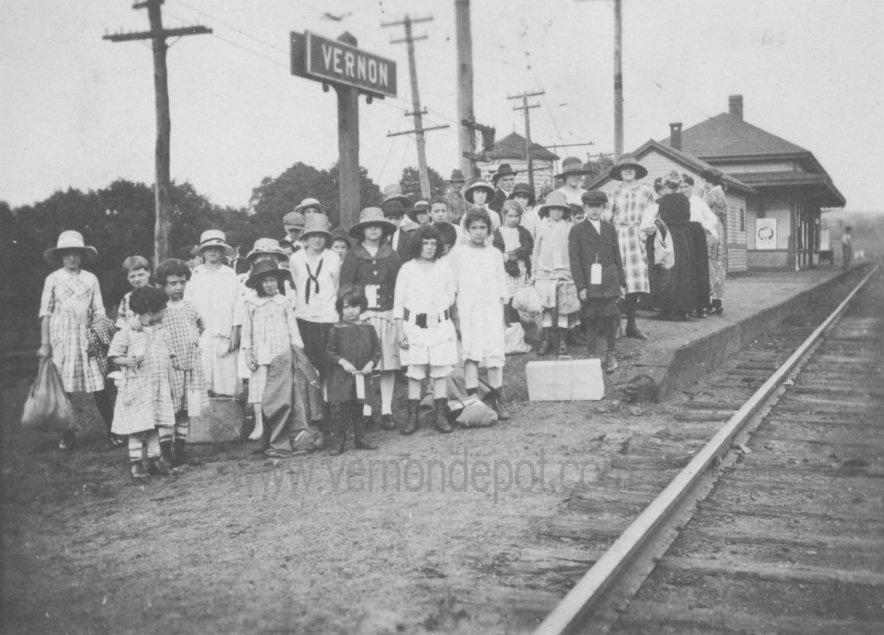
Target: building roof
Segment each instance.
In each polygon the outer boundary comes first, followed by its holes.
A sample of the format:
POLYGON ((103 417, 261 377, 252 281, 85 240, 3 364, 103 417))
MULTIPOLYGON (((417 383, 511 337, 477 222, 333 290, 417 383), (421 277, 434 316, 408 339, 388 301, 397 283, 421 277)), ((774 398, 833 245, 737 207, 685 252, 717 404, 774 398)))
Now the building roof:
POLYGON ((831 207, 844 207, 846 200, 826 173, 818 174, 794 171, 777 171, 770 172, 736 173, 734 176, 758 189, 790 187, 801 187, 805 190, 814 189, 818 191, 819 205, 831 207))
MULTIPOLYGON (((525 150, 526 138, 514 132, 495 142, 491 150, 485 153, 489 161, 498 161, 504 159, 526 159, 525 150)), ((532 159, 538 160, 557 161, 559 157, 545 148, 532 141, 531 148, 532 159)))
MULTIPOLYGON (((722 113, 682 131, 682 150, 705 160, 744 157, 765 157, 773 155, 788 155, 811 154, 807 150, 788 141, 765 131, 729 113, 722 113)), ((671 144, 668 137, 661 142, 666 145, 671 144)))
MULTIPOLYGON (((686 168, 699 173, 714 166, 686 152, 677 150, 656 140, 650 139, 633 153, 639 161, 652 151, 658 152, 686 168)), ((751 194, 758 193, 752 186, 730 174, 723 173, 722 179, 729 188, 751 194)), ((597 177, 585 185, 586 189, 598 188, 610 179, 608 172, 597 177)))

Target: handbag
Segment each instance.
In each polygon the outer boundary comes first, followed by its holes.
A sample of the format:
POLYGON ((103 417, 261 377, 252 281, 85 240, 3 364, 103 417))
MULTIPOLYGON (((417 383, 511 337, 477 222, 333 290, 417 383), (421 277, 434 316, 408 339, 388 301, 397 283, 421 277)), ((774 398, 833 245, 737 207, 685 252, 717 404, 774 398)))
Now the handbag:
POLYGON ((21 422, 22 426, 31 427, 42 427, 66 429, 71 428, 74 422, 74 414, 72 405, 64 389, 63 383, 51 358, 47 357, 41 360, 38 369, 37 375, 32 385, 24 406, 21 422))
POLYGON ((674 248, 671 233, 663 222, 657 219, 657 230, 654 237, 654 264, 668 270, 674 265, 674 248))
POLYGON ((541 313, 543 309, 543 304, 541 296, 534 286, 530 285, 517 290, 513 296, 512 301, 513 308, 517 311, 526 313, 530 315, 535 315, 541 313))

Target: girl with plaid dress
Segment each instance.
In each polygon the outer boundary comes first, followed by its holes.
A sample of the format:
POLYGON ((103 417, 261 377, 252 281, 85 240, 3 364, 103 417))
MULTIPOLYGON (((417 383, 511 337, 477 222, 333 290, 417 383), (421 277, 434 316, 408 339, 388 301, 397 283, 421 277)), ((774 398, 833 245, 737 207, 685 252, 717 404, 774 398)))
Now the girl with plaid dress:
POLYGON ((558 340, 557 351, 559 355, 567 354, 567 333, 580 308, 570 268, 569 251, 569 240, 571 208, 563 193, 556 191, 548 195, 538 212, 541 221, 538 227, 532 258, 535 286, 543 302, 542 323, 543 330, 538 355, 545 355, 549 352, 551 335, 558 340))
MULTIPOLYGON (((44 258, 48 263, 62 266, 46 278, 42 294, 39 315, 41 326, 41 346, 37 354, 41 359, 51 357, 59 373, 66 393, 83 392, 93 393, 97 407, 107 428, 111 427, 114 406, 112 396, 105 388, 105 370, 99 357, 90 354, 88 331, 93 320, 106 317, 97 276, 80 268, 82 263, 97 256, 97 249, 85 245, 82 235, 75 230, 60 233, 56 247, 44 251, 44 258)), ((59 449, 66 450, 74 446, 75 430, 63 430, 59 449)))
POLYGON ((648 337, 637 328, 635 320, 639 294, 650 292, 649 274, 645 246, 645 240, 657 230, 654 222, 657 212, 654 189, 638 181, 647 175, 647 169, 638 163, 632 154, 624 154, 610 170, 611 179, 623 181, 613 194, 611 221, 617 230, 622 262, 626 273, 626 292, 624 307, 627 319, 626 336, 644 340, 648 337))
POLYGON ((170 377, 171 390, 175 413, 175 426, 170 435, 160 436, 161 455, 174 467, 186 464, 186 441, 188 437, 190 417, 199 415, 209 404, 202 366, 199 339, 204 328, 201 316, 193 304, 183 299, 186 284, 192 274, 185 261, 168 258, 157 267, 156 278, 168 299, 163 325, 167 333, 171 358, 170 377))
MULTIPOLYGON (((501 211, 503 223, 494 233, 492 245, 503 253, 504 269, 506 273, 506 278, 508 294, 512 298, 518 290, 530 285, 531 267, 531 257, 533 250, 534 240, 529 230, 519 224, 524 210, 519 202, 509 199, 504 202, 501 211)), ((519 314, 513 309, 511 300, 504 306, 504 318, 507 325, 519 322, 519 314)))
POLYGON ((108 353, 109 360, 124 370, 116 404, 112 432, 119 435, 128 435, 130 474, 135 479, 145 478, 150 474, 169 475, 173 469, 161 455, 159 442, 160 430, 171 431, 176 421, 170 384, 170 355, 166 330, 162 327, 167 301, 165 292, 152 287, 141 287, 133 291, 129 304, 138 321, 137 330, 127 323, 113 338, 108 353))
POLYGON ((284 294, 284 281, 290 278, 288 271, 279 267, 275 261, 263 260, 255 264, 246 284, 257 293, 245 300, 241 345, 251 374, 248 389, 248 402, 253 406, 255 414, 255 430, 250 438, 259 440, 263 435, 263 414, 261 406, 266 385, 268 369, 274 357, 291 348, 303 348, 303 343, 296 321, 292 305, 284 294))

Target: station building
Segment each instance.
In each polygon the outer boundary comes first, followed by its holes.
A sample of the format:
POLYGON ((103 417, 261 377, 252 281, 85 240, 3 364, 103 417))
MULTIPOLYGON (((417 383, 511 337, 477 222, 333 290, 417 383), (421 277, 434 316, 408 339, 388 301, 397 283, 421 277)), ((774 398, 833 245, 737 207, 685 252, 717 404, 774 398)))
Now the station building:
MULTIPOLYGON (((829 175, 810 151, 744 121, 742 94, 729 97, 729 110, 684 130, 681 123, 670 124, 670 137, 661 141, 649 141, 635 151, 637 158, 650 172, 644 181, 649 182, 673 169, 698 175, 703 166, 713 166, 723 172, 728 198, 728 218, 729 272, 752 270, 799 270, 820 265, 822 209, 841 208, 846 202, 829 175)), ((602 176, 588 185, 610 191, 618 184, 602 176)))

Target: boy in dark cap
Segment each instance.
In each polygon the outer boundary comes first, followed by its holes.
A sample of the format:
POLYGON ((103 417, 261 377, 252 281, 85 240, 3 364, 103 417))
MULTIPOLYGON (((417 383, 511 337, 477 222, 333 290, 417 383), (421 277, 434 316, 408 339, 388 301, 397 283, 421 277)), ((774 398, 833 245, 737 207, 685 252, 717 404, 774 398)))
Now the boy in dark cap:
POLYGON ((569 255, 571 272, 581 304, 580 317, 584 326, 589 356, 595 357, 597 352, 597 337, 600 331, 605 331, 607 343, 605 368, 609 374, 617 368, 617 362, 614 354, 619 318, 617 302, 626 283, 626 278, 619 247, 617 232, 613 225, 600 219, 608 200, 606 194, 598 190, 590 190, 581 196, 587 219, 574 225, 569 232, 569 255))

